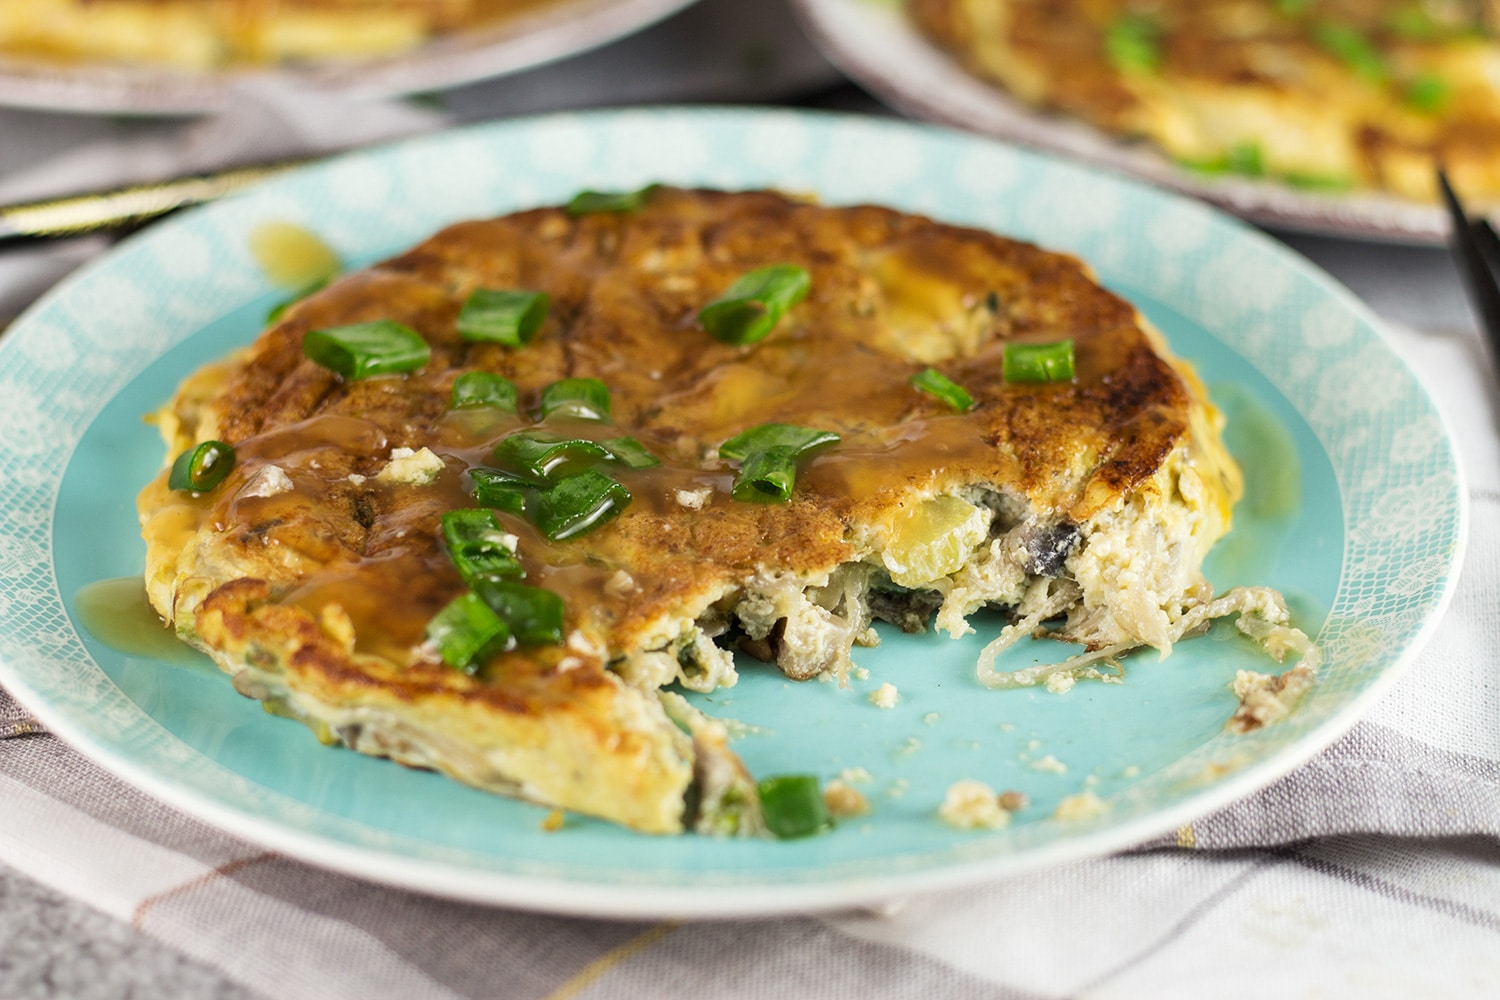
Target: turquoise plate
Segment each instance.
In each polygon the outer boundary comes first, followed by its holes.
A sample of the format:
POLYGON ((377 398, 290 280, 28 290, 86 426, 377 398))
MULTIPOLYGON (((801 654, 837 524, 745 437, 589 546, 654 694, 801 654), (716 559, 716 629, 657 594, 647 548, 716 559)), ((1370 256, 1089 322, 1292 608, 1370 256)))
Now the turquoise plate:
MULTIPOLYGON (((751 110, 641 110, 512 121, 344 157, 174 220, 129 241, 49 293, 0 344, 0 680, 65 741, 179 809, 290 855, 366 877, 443 895, 564 912, 643 916, 749 915, 841 906, 958 884, 1130 846, 1246 794, 1300 764, 1346 729, 1413 657, 1450 596, 1465 533, 1464 493, 1452 443, 1438 413, 1361 304, 1323 275, 1266 238, 1197 203, 971 136, 891 121, 751 110), (868 676, 849 685, 791 682, 759 664, 743 663, 740 685, 697 701, 751 728, 735 745, 755 772, 866 770, 873 813, 819 838, 790 842, 645 837, 580 817, 547 834, 544 809, 475 792, 441 777, 318 745, 300 725, 266 715, 200 660, 161 662, 117 653, 80 628, 75 595, 90 582, 139 573, 143 558, 132 501, 162 460, 157 435, 140 421, 195 367, 249 341, 277 296, 249 255, 247 233, 264 220, 293 220, 323 235, 351 262, 394 253, 450 221, 563 201, 580 188, 630 188, 649 182, 814 192, 829 204, 875 201, 1077 252, 1150 317, 1216 392, 1237 428, 1230 438, 1253 488, 1208 570, 1217 587, 1253 582, 1279 587, 1326 657, 1319 684, 1289 721, 1244 737, 1226 734, 1234 670, 1268 665, 1225 627, 1180 645, 1171 659, 1130 658, 1124 684, 1080 683, 1069 692, 983 690, 973 676, 976 653, 998 620, 965 641, 885 633, 881 647, 857 655, 868 676), (960 832, 934 816, 948 785, 965 777, 1024 792, 1031 802, 1005 831, 960 832), (1060 800, 1084 790, 1098 795, 1108 810, 1083 822, 1051 817, 1060 800), (900 703, 883 711, 867 698, 884 681, 899 687, 900 703), (1291 480, 1292 505, 1257 485, 1291 480)), ((1037 641, 1009 651, 1006 667, 1058 656, 1058 646, 1037 641)))

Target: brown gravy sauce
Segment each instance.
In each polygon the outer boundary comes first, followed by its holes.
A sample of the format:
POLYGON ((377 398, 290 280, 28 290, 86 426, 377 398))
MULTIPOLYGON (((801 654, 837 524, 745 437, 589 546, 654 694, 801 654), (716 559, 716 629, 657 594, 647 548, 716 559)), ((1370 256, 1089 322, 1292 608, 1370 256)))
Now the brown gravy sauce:
POLYGON ((206 665, 204 657, 179 640, 171 627, 164 623, 148 601, 143 581, 140 575, 96 581, 81 587, 75 595, 74 604, 80 623, 89 634, 110 648, 131 656, 186 665, 206 665))
MULTIPOLYGON (((339 603, 354 621, 360 650, 404 662, 423 637, 427 621, 463 587, 437 536, 442 511, 475 506, 466 472, 494 465, 492 449, 508 433, 531 424, 522 417, 457 413, 445 416, 422 435, 447 467, 431 485, 385 484, 375 477, 388 460, 390 437, 374 422, 339 414, 323 414, 255 436, 237 446, 238 467, 231 483, 242 484, 263 465, 277 464, 294 482, 294 491, 270 497, 236 497, 231 491, 215 505, 214 520, 221 525, 272 526, 264 535, 271 537, 280 512, 294 506, 341 508, 366 495, 373 509, 390 506, 382 496, 397 490, 420 496, 418 514, 406 498, 396 518, 412 522, 404 538, 383 523, 379 551, 365 551, 318 550, 317 539, 305 543, 311 556, 333 559, 288 596, 316 617, 326 603, 339 603), (343 470, 352 454, 364 483, 351 483, 343 470)), ((995 458, 981 426, 909 387, 912 364, 870 354, 839 371, 828 359, 813 359, 787 382, 782 398, 750 419, 694 436, 701 452, 744 428, 775 420, 839 431, 841 443, 800 464, 795 494, 837 512, 853 498, 869 498, 892 487, 927 481, 958 464, 993 465, 995 458)), ((605 469, 632 493, 632 503, 621 516, 686 523, 715 510, 737 520, 782 514, 732 499, 733 464, 704 455, 691 462, 680 458, 680 435, 660 432, 649 420, 635 426, 571 419, 535 425, 591 440, 633 435, 664 460, 660 466, 639 470, 611 464, 605 469), (688 510, 678 496, 711 489, 700 511, 688 510)), ((611 594, 606 584, 622 567, 596 544, 608 527, 576 540, 552 543, 523 518, 501 512, 498 519, 519 538, 518 549, 530 584, 557 591, 571 610, 588 608, 601 625, 619 616, 616 605, 630 597, 611 594)))

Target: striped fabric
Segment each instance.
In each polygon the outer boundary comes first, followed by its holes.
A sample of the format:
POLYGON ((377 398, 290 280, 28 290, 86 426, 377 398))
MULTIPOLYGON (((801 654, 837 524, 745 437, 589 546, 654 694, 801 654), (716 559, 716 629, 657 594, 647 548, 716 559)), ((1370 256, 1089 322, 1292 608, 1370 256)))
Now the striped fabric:
MULTIPOLYGON (((159 806, 43 734, 0 744, 0 900, 35 891, 17 872, 111 917, 101 928, 78 903, 60 905, 62 928, 90 944, 115 943, 122 961, 98 970, 97 996, 120 996, 135 987, 166 995, 247 993, 279 996, 567 997, 838 996, 858 997, 1233 996, 1360 989, 1360 996, 1396 995, 1487 996, 1500 979, 1500 767, 1444 755, 1379 723, 1366 723, 1315 762, 1267 791, 1179 833, 1174 843, 954 892, 897 902, 882 911, 750 922, 622 923, 544 916, 442 901, 325 872, 260 849, 159 806), (1343 784, 1337 776, 1366 771, 1399 779, 1343 784), (1429 813, 1442 815, 1421 837, 1404 824, 1429 813), (1322 836, 1305 840, 1298 815, 1308 819, 1322 836), (1391 808, 1366 812, 1372 794, 1391 808), (1481 790, 1467 805, 1459 786, 1481 790)), ((0 991, 9 995, 51 973, 43 951, 31 965, 0 963, 0 991)), ((5 955, 26 954, 29 930, 12 927, 0 946, 5 955)))

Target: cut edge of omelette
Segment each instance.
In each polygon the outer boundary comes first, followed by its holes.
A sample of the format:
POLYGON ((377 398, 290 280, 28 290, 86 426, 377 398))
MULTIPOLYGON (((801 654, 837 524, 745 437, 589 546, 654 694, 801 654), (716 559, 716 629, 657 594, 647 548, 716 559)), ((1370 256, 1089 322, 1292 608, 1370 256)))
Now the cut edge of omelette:
MULTIPOLYGON (((725 728, 685 706, 666 701, 648 687, 626 683, 580 635, 572 635, 566 647, 540 651, 539 672, 558 672, 570 682, 564 709, 502 697, 493 711, 472 711, 473 702, 484 700, 487 684, 444 667, 412 668, 356 651, 353 625, 335 604, 317 615, 275 602, 265 579, 242 578, 215 583, 211 555, 191 543, 202 527, 202 512, 167 489, 165 471, 142 491, 139 504, 147 552, 145 579, 148 600, 181 639, 208 655, 243 695, 261 702, 265 711, 301 722, 323 743, 439 772, 475 788, 603 818, 645 833, 672 834, 686 830, 723 835, 756 835, 764 832, 754 782, 730 748, 725 728)), ((207 365, 183 382, 173 400, 153 416, 171 457, 213 436, 210 402, 235 365, 249 362, 245 351, 223 362, 207 365)))

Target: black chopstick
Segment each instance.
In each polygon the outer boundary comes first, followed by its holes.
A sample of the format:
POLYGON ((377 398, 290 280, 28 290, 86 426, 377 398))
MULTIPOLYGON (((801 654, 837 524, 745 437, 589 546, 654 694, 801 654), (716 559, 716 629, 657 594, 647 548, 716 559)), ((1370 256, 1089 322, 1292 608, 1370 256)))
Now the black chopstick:
POLYGON ((1473 308, 1478 313, 1489 350, 1492 362, 1500 361, 1500 284, 1496 278, 1500 271, 1500 239, 1489 220, 1471 221, 1443 170, 1438 169, 1437 178, 1452 225, 1450 248, 1457 263, 1473 308))
POLYGON ((55 240, 102 233, 128 233, 179 209, 203 203, 227 195, 280 172, 305 164, 308 160, 294 160, 237 167, 219 172, 187 176, 158 182, 0 207, 0 250, 55 240))

